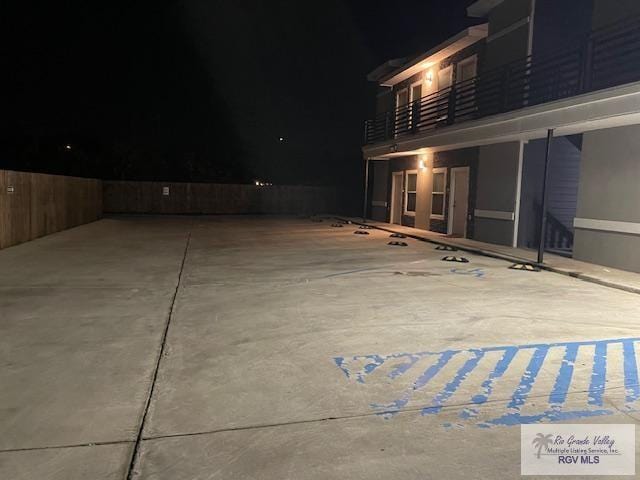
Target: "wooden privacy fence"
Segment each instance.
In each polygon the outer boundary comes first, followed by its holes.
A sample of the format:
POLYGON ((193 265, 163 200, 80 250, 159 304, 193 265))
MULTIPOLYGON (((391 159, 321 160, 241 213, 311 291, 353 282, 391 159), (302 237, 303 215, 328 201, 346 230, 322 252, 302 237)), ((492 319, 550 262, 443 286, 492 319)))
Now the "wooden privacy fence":
POLYGON ((76 226, 98 220, 104 213, 175 214, 310 214, 336 212, 338 206, 337 189, 332 187, 287 186, 264 186, 225 184, 142 182, 130 181, 110 181, 4 170, 0 170, 0 249, 21 243, 76 226))
POLYGON ((0 248, 4 248, 99 219, 102 213, 102 184, 101 180, 62 176, 0 170, 0 248))
POLYGON ((337 207, 337 189, 332 187, 288 186, 263 186, 228 184, 116 181, 103 181, 104 213, 192 214, 307 214, 335 212, 337 207))

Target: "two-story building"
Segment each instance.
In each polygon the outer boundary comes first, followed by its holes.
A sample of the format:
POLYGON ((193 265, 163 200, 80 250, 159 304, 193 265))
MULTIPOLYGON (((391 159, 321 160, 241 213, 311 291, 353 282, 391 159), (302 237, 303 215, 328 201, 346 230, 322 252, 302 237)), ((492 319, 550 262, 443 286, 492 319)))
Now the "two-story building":
POLYGON ((379 85, 376 117, 366 122, 363 156, 370 166, 366 215, 373 219, 487 242, 536 249, 540 240, 544 184, 546 191, 545 249, 586 261, 640 272, 640 1, 615 0, 478 0, 467 9, 468 15, 485 21, 461 32, 415 58, 385 62, 368 76, 379 85))

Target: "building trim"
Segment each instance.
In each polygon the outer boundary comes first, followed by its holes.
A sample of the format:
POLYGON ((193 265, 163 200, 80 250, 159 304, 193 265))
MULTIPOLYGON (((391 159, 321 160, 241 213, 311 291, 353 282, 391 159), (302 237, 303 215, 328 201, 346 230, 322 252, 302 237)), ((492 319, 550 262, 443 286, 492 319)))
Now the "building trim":
POLYGON ((486 42, 489 43, 502 37, 508 34, 529 23, 530 23, 531 17, 527 16, 517 21, 497 32, 491 35, 486 38, 486 42))
POLYGON ((474 213, 475 217, 493 219, 501 220, 514 221, 514 212, 487 210, 475 209, 474 213))
POLYGON ((640 223, 604 220, 584 218, 574 218, 574 227, 578 229, 594 230, 637 235, 640 235, 640 223))

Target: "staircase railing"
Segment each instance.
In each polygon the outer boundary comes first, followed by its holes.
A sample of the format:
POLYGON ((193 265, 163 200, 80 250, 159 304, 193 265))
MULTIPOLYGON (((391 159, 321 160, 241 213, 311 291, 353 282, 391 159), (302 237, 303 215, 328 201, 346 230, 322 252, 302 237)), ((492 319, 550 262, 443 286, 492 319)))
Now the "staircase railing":
MULTIPOLYGON (((550 250, 562 252, 569 252, 573 250, 574 237, 574 233, 557 218, 548 211, 547 212, 547 224, 544 242, 545 250, 550 250)), ((541 205, 534 201, 534 208, 535 218, 540 218, 541 210, 541 205)), ((539 240, 540 234, 540 224, 536 224, 535 238, 539 240)))

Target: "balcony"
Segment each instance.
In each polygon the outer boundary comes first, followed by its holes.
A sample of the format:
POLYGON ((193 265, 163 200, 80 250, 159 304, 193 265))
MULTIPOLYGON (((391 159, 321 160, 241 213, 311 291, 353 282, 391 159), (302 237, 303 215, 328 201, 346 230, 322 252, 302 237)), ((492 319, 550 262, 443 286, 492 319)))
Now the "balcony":
POLYGON ((390 111, 380 113, 376 117, 365 122, 365 145, 403 138, 419 133, 426 133, 443 127, 571 97, 640 80, 640 17, 634 17, 589 33, 581 42, 549 53, 533 55, 492 70, 482 71, 474 78, 458 83, 390 111))

